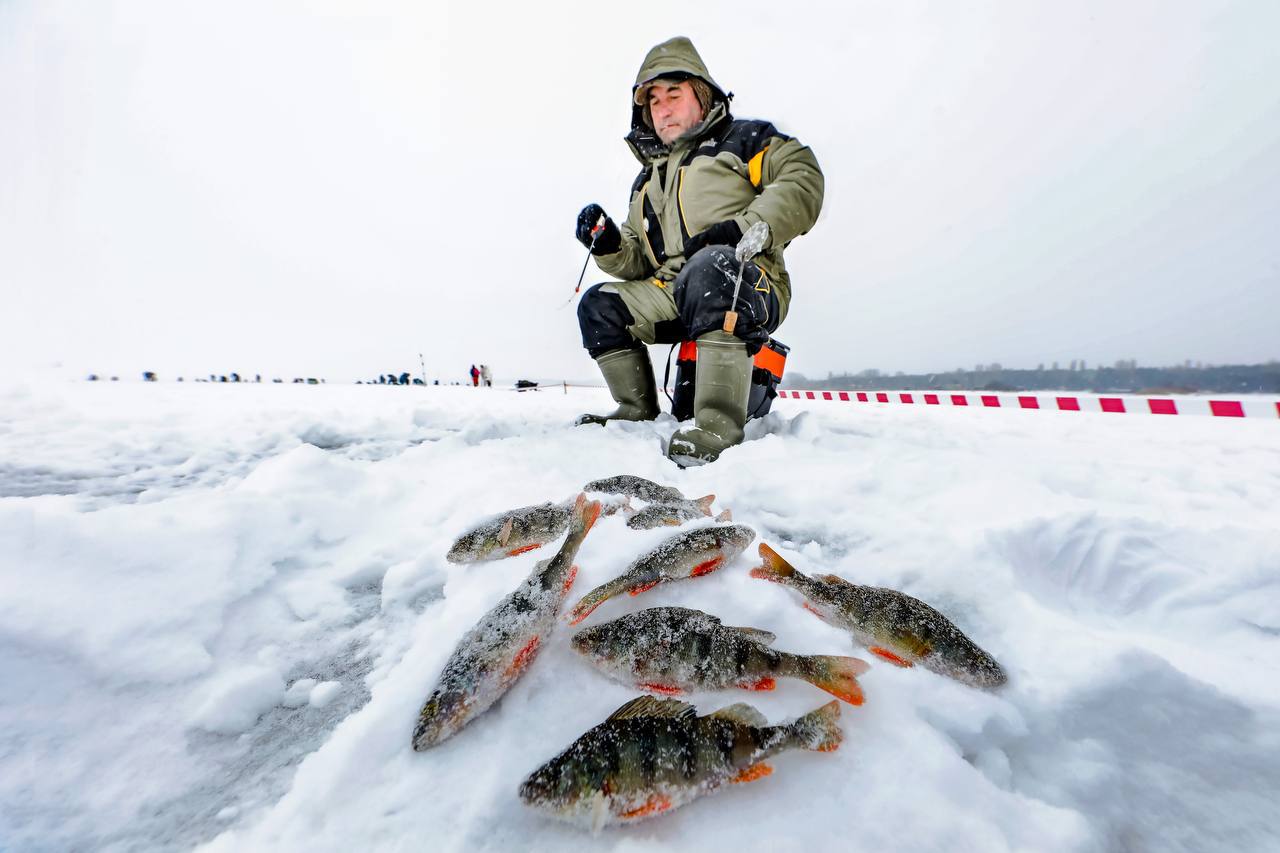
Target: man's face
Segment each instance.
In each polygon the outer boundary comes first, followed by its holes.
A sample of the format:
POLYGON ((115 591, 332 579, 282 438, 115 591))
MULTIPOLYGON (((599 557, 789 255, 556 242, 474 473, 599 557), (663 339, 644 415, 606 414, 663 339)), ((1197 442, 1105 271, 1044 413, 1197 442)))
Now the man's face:
POLYGON ((648 93, 648 104, 655 131, 664 144, 669 145, 700 122, 704 116, 703 111, 690 82, 686 80, 678 83, 667 81, 659 81, 650 86, 648 93))

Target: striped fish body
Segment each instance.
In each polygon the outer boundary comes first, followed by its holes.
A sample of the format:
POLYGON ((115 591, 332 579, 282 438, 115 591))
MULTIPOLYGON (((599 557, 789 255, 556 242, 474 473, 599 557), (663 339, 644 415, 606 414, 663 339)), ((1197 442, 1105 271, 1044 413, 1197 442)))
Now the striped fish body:
POLYGON ((637 512, 627 519, 627 526, 633 529, 646 530, 664 526, 675 526, 705 517, 709 514, 702 505, 691 501, 669 504, 653 504, 637 512))
MULTIPOLYGON (((557 503, 549 502, 508 511, 488 519, 460 536, 451 547, 445 558, 450 562, 462 564, 503 559, 533 550, 557 539, 568 529, 575 504, 574 499, 557 503)), ((630 508, 625 499, 601 501, 601 513, 607 515, 630 508)))
POLYGON ((483 522, 459 536, 445 557, 452 563, 468 563, 501 559, 531 550, 556 539, 568 529, 573 503, 548 503, 523 507, 502 513, 483 522))
POLYGON ((499 700, 533 660, 556 624, 558 614, 577 574, 573 561, 581 544, 600 511, 599 503, 587 503, 579 496, 564 545, 554 557, 538 563, 528 578, 490 610, 461 640, 446 663, 437 684, 420 711, 412 741, 415 750, 425 750, 446 740, 499 700))
POLYGON ((580 630, 572 639, 573 648, 610 676, 653 693, 674 694, 686 691, 728 689, 773 690, 780 676, 802 679, 849 703, 862 704, 863 694, 857 678, 870 667, 857 658, 820 655, 797 655, 770 648, 776 636, 762 629, 726 626, 716 617, 698 610, 676 607, 661 607, 648 609, 580 630))
POLYGON ((588 731, 568 748, 529 776, 519 789, 522 801, 557 817, 596 829, 657 816, 736 781, 749 782, 772 772, 764 760, 787 749, 834 750, 841 741, 838 703, 832 702, 791 723, 771 727, 757 710, 741 703, 699 718, 693 706, 675 700, 640 697, 622 706, 608 720, 588 731))
POLYGON ((572 641, 572 647, 601 669, 618 679, 658 693, 757 686, 794 671, 788 656, 769 647, 774 635, 756 629, 725 626, 717 617, 692 609, 676 607, 648 609, 578 631, 572 641))
POLYGON ((896 590, 854 584, 835 575, 811 577, 799 572, 763 542, 759 549, 765 564, 751 572, 752 576, 776 582, 795 589, 807 599, 806 607, 828 622, 848 631, 854 641, 885 661, 904 667, 918 665, 975 687, 996 688, 1007 682, 1007 676, 1000 664, 966 635, 944 615, 923 601, 896 590))
POLYGON ((579 623, 604 601, 624 593, 637 595, 661 583, 702 576, 714 572, 741 554, 755 537, 755 530, 744 525, 726 524, 696 528, 669 538, 650 552, 637 559, 617 578, 592 590, 576 604, 571 612, 571 624, 579 623))
POLYGON ((648 502, 676 504, 686 501, 683 494, 675 488, 660 485, 654 482, 634 475, 623 474, 593 481, 584 486, 584 492, 596 492, 626 496, 648 502))

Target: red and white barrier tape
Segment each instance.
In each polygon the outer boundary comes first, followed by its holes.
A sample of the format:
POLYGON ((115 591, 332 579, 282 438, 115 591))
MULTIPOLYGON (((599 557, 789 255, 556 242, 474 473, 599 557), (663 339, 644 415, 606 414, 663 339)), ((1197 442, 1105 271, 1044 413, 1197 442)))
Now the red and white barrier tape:
POLYGON ((1036 394, 998 394, 978 392, 895 392, 779 390, 779 398, 790 399, 934 406, 1023 409, 1166 415, 1192 415, 1239 418, 1248 417, 1280 417, 1280 401, 1264 400, 1224 400, 1196 397, 1175 399, 1166 397, 1036 394))

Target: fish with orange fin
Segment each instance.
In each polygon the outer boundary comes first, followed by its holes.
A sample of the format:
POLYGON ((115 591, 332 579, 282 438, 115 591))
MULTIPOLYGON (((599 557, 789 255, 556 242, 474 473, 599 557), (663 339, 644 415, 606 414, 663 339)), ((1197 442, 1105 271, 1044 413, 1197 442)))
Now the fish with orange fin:
POLYGON ((782 584, 798 591, 806 598, 805 607, 830 623, 848 630, 856 642, 881 659, 901 667, 920 666, 978 688, 995 688, 1007 683, 1007 675, 999 663, 988 653, 979 647, 945 616, 931 606, 905 593, 885 588, 857 585, 835 575, 808 576, 798 571, 764 542, 758 548, 764 564, 750 572, 751 576, 782 584))
POLYGON ((420 751, 440 744, 494 704, 527 668, 554 629, 561 606, 566 599, 578 571, 573 562, 582 543, 601 511, 600 503, 578 495, 568 526, 568 534, 557 555, 538 563, 528 578, 494 607, 459 642, 444 667, 437 684, 422 707, 412 738, 413 749, 420 751))
POLYGON ((844 738, 838 723, 839 702, 831 702, 791 722, 773 726, 752 706, 740 703, 700 717, 693 706, 677 700, 644 696, 631 700, 529 776, 518 789, 522 802, 559 818, 599 831, 603 826, 627 824, 664 814, 731 783, 749 783, 772 774, 767 758, 790 749, 834 751, 844 738))
POLYGON ((673 487, 665 486, 635 475, 622 474, 589 482, 582 489, 586 492, 597 492, 634 498, 650 503, 669 504, 683 503, 687 500, 681 492, 673 487))
MULTIPOLYGON (((493 516, 459 536, 445 556, 449 562, 462 564, 502 559, 531 551, 559 538, 569 526, 575 500, 571 499, 558 503, 551 502, 518 508, 493 516)), ((607 515, 630 508, 629 498, 623 497, 601 502, 602 512, 607 515)))
POLYGON ((819 655, 798 655, 771 649, 775 635, 761 629, 725 626, 718 617, 697 610, 679 607, 661 607, 648 609, 580 630, 571 640, 572 647, 607 674, 651 692, 663 693, 734 688, 772 690, 778 677, 801 678, 853 705, 863 704, 863 694, 856 677, 870 668, 867 663, 856 658, 819 655))
POLYGON ((669 538, 650 552, 635 560, 619 577, 594 589, 577 602, 570 613, 570 624, 578 624, 603 602, 622 593, 637 595, 661 583, 706 575, 722 567, 742 553, 755 537, 755 530, 744 525, 730 524, 699 527, 669 538))
MULTIPOLYGON (((588 492, 600 492, 633 498, 646 502, 647 506, 627 518, 627 525, 633 529, 643 530, 663 526, 677 526, 685 522, 711 516, 715 495, 711 494, 698 498, 686 499, 679 490, 633 475, 623 474, 590 482, 583 489, 588 492)), ((726 510, 717 517, 718 522, 731 520, 731 514, 726 510)))
MULTIPOLYGON (((645 530, 663 526, 678 526, 686 522, 701 519, 712 515, 712 505, 716 495, 711 494, 696 499, 674 503, 654 503, 636 512, 627 519, 626 525, 632 529, 645 530)), ((726 509, 716 516, 716 521, 725 522, 732 520, 731 512, 726 509)))

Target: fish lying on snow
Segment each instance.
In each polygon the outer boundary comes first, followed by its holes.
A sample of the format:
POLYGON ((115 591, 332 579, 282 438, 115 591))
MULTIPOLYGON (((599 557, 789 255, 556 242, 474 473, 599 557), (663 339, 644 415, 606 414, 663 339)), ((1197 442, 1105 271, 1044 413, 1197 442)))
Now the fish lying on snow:
MULTIPOLYGON (((716 495, 710 494, 700 498, 686 499, 680 491, 633 475, 624 474, 593 481, 584 487, 584 491, 620 495, 645 501, 650 505, 628 517, 627 524, 634 529, 650 529, 661 526, 676 526, 684 522, 712 515, 711 508, 716 495)), ((716 520, 725 521, 731 520, 731 515, 726 509, 716 520)))
POLYGON ((663 486, 649 480, 633 475, 624 474, 593 481, 584 486, 584 492, 596 492, 626 496, 653 503, 679 504, 686 501, 684 495, 678 490, 672 487, 663 486))
POLYGON ((761 629, 724 626, 719 618, 698 610, 679 607, 657 607, 624 616, 609 622, 584 628, 571 639, 572 647, 608 674, 651 692, 664 693, 737 687, 754 690, 773 690, 778 677, 801 678, 849 703, 860 706, 864 696, 856 678, 870 667, 858 658, 817 655, 797 655, 769 648, 776 635, 761 629))
POLYGON ((939 611, 912 596, 891 589, 857 585, 835 575, 807 576, 798 571, 766 544, 761 543, 758 549, 764 564, 750 571, 751 576, 779 583, 797 590, 808 600, 805 606, 827 621, 849 631, 855 640, 873 654, 898 666, 909 667, 917 664, 938 673, 979 688, 995 688, 1007 683, 1006 673, 992 656, 979 647, 939 611))
POLYGON ((771 727, 760 712, 747 704, 736 704, 706 716, 697 716, 695 707, 677 700, 643 696, 624 704, 605 721, 582 735, 568 748, 530 775, 518 789, 523 802, 560 818, 598 830, 605 825, 622 824, 662 814, 732 782, 749 782, 773 773, 764 761, 773 755, 792 748, 821 751, 836 750, 844 737, 838 725, 839 703, 833 701, 789 723, 771 727))
MULTIPOLYGON (((663 526, 677 526, 685 522, 707 517, 712 514, 711 506, 716 495, 708 495, 702 498, 676 503, 652 504, 630 516, 626 522, 628 527, 639 530, 645 530, 663 526)), ((717 515, 716 521, 729 521, 733 517, 728 509, 717 515)))
MULTIPOLYGON (((514 509, 488 519, 460 536, 447 553, 446 560, 455 563, 468 563, 501 559, 530 551, 556 539, 568 529, 575 502, 571 499, 560 503, 547 503, 514 509)), ((602 503, 602 511, 607 515, 629 507, 629 501, 622 499, 602 503)))
POLYGON ((744 525, 717 525, 697 528, 674 536, 633 562, 620 576, 588 593, 572 608, 570 624, 578 624, 603 602, 625 592, 637 595, 663 582, 701 576, 713 572, 742 553, 755 537, 755 530, 744 525))
POLYGON ((510 687, 535 657, 542 642, 549 636, 578 570, 573 561, 583 540, 600 513, 600 504, 579 494, 569 524, 569 532, 557 555, 538 563, 525 581, 495 606, 460 640, 444 667, 439 682, 421 709, 412 740, 414 749, 420 751, 441 743, 495 703, 510 687))

